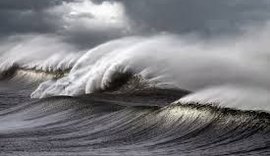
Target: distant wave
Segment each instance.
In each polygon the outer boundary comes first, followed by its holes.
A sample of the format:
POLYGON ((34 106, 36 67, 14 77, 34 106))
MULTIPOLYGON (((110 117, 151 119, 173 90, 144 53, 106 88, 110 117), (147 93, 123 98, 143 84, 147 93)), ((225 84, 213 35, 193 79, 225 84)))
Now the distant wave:
POLYGON ((22 79, 26 81, 40 81, 40 82, 51 79, 58 79, 64 77, 69 71, 69 69, 61 70, 49 71, 32 68, 23 68, 16 64, 13 65, 4 71, 1 71, 0 76, 0 80, 7 80, 18 79, 22 79))
POLYGON ((55 36, 41 35, 39 36, 22 36, 23 39, 18 39, 18 41, 13 39, 7 39, 6 44, 0 43, 1 48, 4 47, 3 49, 0 49, 0 79, 10 78, 14 76, 18 71, 24 71, 24 73, 37 73, 56 74, 65 72, 71 69, 77 60, 83 52, 77 50, 57 37, 55 36))

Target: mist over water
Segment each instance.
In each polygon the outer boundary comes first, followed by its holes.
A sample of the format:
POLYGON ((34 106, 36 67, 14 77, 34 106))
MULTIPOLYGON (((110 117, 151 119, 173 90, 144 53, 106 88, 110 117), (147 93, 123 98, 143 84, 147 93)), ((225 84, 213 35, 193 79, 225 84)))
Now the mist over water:
POLYGON ((60 77, 56 79, 52 79, 47 76, 48 81, 42 82, 31 95, 32 98, 42 98, 51 96, 64 95, 75 96, 92 93, 101 90, 105 90, 113 80, 116 75, 128 73, 139 76, 153 87, 162 88, 170 88, 188 90, 194 93, 183 99, 187 103, 191 102, 206 103, 217 103, 221 106, 252 110, 263 110, 268 111, 269 95, 270 86, 269 79, 270 76, 268 71, 270 54, 268 42, 269 31, 267 27, 255 33, 253 28, 241 35, 213 40, 199 37, 195 35, 190 35, 162 34, 158 35, 125 37, 109 41, 88 50, 82 50, 66 43, 60 38, 56 36, 40 36, 32 38, 34 36, 20 36, 16 38, 9 38, 3 45, 1 55, 1 69, 2 73, 12 70, 21 70, 17 75, 40 78, 44 76, 34 74, 40 72, 55 74, 60 73, 60 77), (252 96, 257 97, 262 97, 260 102, 254 100, 250 100, 252 96))
MULTIPOLYGON (((225 39, 217 41, 202 41, 198 38, 191 36, 183 37, 171 34, 145 37, 127 37, 107 42, 96 47, 83 54, 75 62, 68 75, 58 80, 50 80, 43 83, 32 93, 32 97, 37 98, 60 95, 70 95, 72 96, 92 93, 99 90, 104 90, 111 82, 115 74, 128 72, 140 76, 155 87, 164 88, 177 88, 191 91, 196 95, 198 90, 200 96, 193 100, 189 98, 191 102, 207 102, 220 101, 220 103, 226 103, 232 101, 242 103, 233 105, 235 108, 262 109, 269 110, 266 106, 269 101, 267 97, 270 88, 268 71, 269 63, 268 58, 270 54, 267 50, 268 46, 266 40, 268 39, 262 35, 258 35, 260 38, 260 42, 255 42, 252 35, 248 34, 244 39, 240 37, 236 39, 225 39), (249 94, 256 97, 261 96, 267 98, 259 103, 257 101, 247 100, 249 94), (213 97, 207 93, 200 93, 205 91, 213 94, 213 97), (215 88, 219 88, 217 93, 215 88), (225 87, 227 86, 236 86, 234 87, 225 87)), ((227 103, 222 106, 231 106, 227 103)))
MULTIPOLYGON (((269 34, 267 28, 253 37, 254 33, 249 32, 239 37, 214 40, 204 40, 198 37, 190 35, 182 36, 170 34, 164 34, 146 37, 142 36, 126 37, 106 42, 89 50, 79 50, 65 43, 56 37, 43 36, 32 38, 27 38, 20 41, 2 52, 1 71, 6 71, 15 66, 19 69, 46 72, 68 72, 65 76, 59 79, 49 80, 42 83, 39 86, 31 95, 34 98, 38 98, 61 95, 69 95, 73 96, 92 93, 99 90, 103 90, 109 85, 116 74, 123 73, 130 73, 141 76, 144 80, 156 87, 161 88, 177 88, 192 91, 196 98, 192 100, 192 94, 189 97, 190 102, 212 102, 227 103, 224 101, 232 101, 241 103, 232 106, 237 108, 260 109, 269 110, 266 106, 269 101, 268 96, 270 87, 268 70, 269 64, 268 58, 270 54, 268 50, 269 47, 267 41, 269 34), (259 103, 250 101, 248 102, 246 94, 256 96, 261 96, 267 98, 259 103), (255 38, 259 38, 259 42, 255 42, 255 38), (237 86, 235 87, 225 87, 227 86, 237 86)), ((228 103, 223 105, 231 107, 228 103)))

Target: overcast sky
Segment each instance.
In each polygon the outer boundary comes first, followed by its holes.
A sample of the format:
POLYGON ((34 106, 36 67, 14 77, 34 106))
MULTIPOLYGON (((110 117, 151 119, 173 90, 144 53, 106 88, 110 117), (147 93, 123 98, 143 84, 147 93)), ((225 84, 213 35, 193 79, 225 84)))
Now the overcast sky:
POLYGON ((117 0, 103 1, 95 0, 94 2, 89 0, 0 0, 0 38, 4 38, 15 35, 40 34, 54 34, 62 37, 68 42, 81 46, 90 45, 94 45, 109 39, 116 38, 123 36, 150 33, 168 32, 180 34, 191 33, 196 33, 208 36, 216 36, 224 34, 228 34, 238 32, 246 27, 257 25, 262 25, 270 19, 270 0, 117 0))

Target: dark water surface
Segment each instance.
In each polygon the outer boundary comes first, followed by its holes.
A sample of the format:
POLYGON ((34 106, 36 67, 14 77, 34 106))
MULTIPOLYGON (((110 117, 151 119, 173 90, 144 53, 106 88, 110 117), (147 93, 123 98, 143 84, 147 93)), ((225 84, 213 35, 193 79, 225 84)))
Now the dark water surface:
POLYGON ((124 155, 188 155, 192 156, 201 155, 270 155, 270 114, 259 112, 246 112, 228 109, 221 109, 214 107, 208 106, 169 104, 188 93, 183 91, 169 90, 146 90, 127 93, 99 93, 77 97, 55 97, 39 100, 30 99, 31 88, 16 84, 11 84, 2 82, 0 89, 0 156, 61 156, 124 155))

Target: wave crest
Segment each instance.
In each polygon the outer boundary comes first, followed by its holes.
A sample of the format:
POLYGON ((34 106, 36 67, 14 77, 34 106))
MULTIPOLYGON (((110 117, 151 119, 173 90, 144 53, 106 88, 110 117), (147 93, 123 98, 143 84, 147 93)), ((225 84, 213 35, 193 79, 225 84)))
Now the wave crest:
MULTIPOLYGON (((269 51, 263 51, 257 53, 257 47, 267 47, 264 42, 254 44, 250 48, 251 39, 244 40, 240 37, 238 46, 234 44, 236 40, 217 43, 209 41, 200 41, 196 39, 187 37, 183 38, 177 36, 165 34, 163 35, 148 37, 128 37, 110 41, 100 45, 84 53, 72 53, 68 52, 60 53, 49 53, 41 58, 35 59, 28 61, 21 61, 24 57, 18 59, 14 59, 21 69, 30 69, 53 72, 71 70, 67 73, 44 82, 32 93, 32 98, 41 98, 51 96, 64 95, 73 96, 92 93, 109 90, 115 91, 120 85, 123 89, 123 84, 127 84, 129 80, 139 77, 141 81, 132 83, 133 87, 129 87, 135 89, 137 84, 144 84, 144 82, 158 88, 169 88, 189 90, 195 93, 204 89, 215 88, 227 85, 250 88, 251 92, 256 96, 261 92, 254 91, 257 90, 269 92, 270 88, 268 67, 270 63, 264 60, 269 56, 269 51)), ((60 46, 53 46, 53 49, 59 50, 60 46)), ((237 100, 241 105, 246 105, 241 100, 237 100)), ((220 92, 231 92, 222 88, 220 92)), ((241 98, 246 98, 246 96, 238 96, 241 98)), ((259 104, 262 106, 255 108, 262 108, 263 104, 259 104)))

